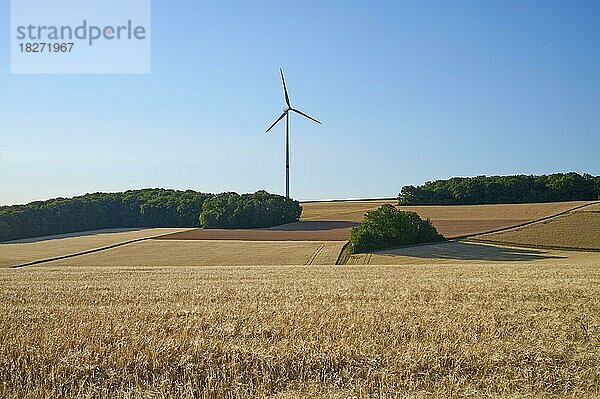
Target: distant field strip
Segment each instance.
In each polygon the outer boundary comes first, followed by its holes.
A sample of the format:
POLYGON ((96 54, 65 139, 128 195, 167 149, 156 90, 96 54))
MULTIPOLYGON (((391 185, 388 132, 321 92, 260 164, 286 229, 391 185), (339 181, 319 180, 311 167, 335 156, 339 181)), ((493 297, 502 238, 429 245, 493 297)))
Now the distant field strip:
POLYGON ((565 248, 581 250, 600 250, 600 204, 593 204, 552 218, 524 226, 490 234, 479 235, 471 239, 477 241, 513 245, 521 245, 548 248, 565 248))
POLYGON ((56 264, 68 266, 96 266, 119 267, 134 267, 138 268, 162 266, 236 266, 241 265, 260 266, 318 264, 327 265, 334 265, 345 241, 313 242, 258 241, 206 240, 145 240, 138 242, 104 251, 49 263, 44 265, 50 267, 56 264))
MULTIPOLYGON (((422 218, 429 218, 440 233, 449 238, 468 236, 512 227, 533 221, 593 203, 589 201, 574 201, 572 202, 521 204, 438 206, 403 206, 398 209, 417 212, 422 218)), ((330 220, 356 222, 361 222, 366 212, 377 208, 385 203, 396 204, 396 201, 384 200, 376 200, 372 201, 359 201, 316 203, 303 203, 303 210, 302 219, 307 221, 330 220)))
POLYGON ((396 248, 368 253, 352 255, 346 262, 350 265, 403 265, 416 264, 431 265, 435 264, 444 265, 452 264, 457 265, 471 265, 475 266, 483 262, 490 263, 517 264, 525 262, 542 265, 546 264, 563 265, 575 263, 590 264, 600 261, 600 254, 592 252, 574 252, 566 250, 556 250, 499 245, 492 243, 469 242, 459 241, 449 241, 440 243, 396 248))
POLYGON ((351 223, 343 221, 339 222, 326 222, 324 221, 314 222, 305 221, 303 222, 292 223, 267 229, 197 229, 154 237, 158 240, 222 240, 247 241, 343 241, 349 239, 350 229, 349 225, 356 225, 356 223, 351 223))
POLYGON ((187 229, 175 228, 158 228, 154 229, 126 230, 101 230, 45 237, 0 243, 0 268, 12 267, 29 264, 45 260, 75 255, 90 251, 96 251, 155 236, 182 231, 187 229))

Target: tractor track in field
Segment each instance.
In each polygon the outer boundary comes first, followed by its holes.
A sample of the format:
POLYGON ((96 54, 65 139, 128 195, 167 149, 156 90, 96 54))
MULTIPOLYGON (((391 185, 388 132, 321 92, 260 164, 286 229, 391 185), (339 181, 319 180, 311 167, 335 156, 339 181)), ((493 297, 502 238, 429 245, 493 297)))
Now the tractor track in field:
POLYGON ((305 265, 312 265, 313 263, 324 248, 325 246, 325 244, 321 244, 313 254, 310 259, 309 259, 305 265))
POLYGON ((10 269, 15 269, 27 267, 55 261, 62 260, 85 255, 95 253, 112 249, 131 244, 144 241, 153 239, 155 237, 147 237, 143 238, 133 239, 127 241, 98 248, 83 251, 71 254, 63 255, 50 258, 37 260, 21 264, 15 265, 8 268, 10 269))

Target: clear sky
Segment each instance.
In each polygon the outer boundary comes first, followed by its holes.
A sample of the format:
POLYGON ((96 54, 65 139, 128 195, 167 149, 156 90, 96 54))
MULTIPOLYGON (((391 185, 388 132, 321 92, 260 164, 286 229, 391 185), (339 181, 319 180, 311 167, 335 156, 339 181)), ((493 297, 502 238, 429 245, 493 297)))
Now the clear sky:
POLYGON ((152 73, 147 75, 11 75, 8 45, 9 1, 3 0, 0 7, 0 158, 0 204, 8 204, 101 191, 115 191, 144 187, 189 188, 207 192, 266 190, 279 193, 284 191, 284 157, 283 124, 265 136, 264 131, 281 112, 284 105, 277 68, 284 67, 293 105, 322 120, 322 127, 292 116, 291 191, 294 198, 307 199, 396 196, 402 186, 440 178, 486 174, 535 174, 573 171, 600 174, 600 2, 596 1, 228 1, 154 0, 152 14, 152 73))

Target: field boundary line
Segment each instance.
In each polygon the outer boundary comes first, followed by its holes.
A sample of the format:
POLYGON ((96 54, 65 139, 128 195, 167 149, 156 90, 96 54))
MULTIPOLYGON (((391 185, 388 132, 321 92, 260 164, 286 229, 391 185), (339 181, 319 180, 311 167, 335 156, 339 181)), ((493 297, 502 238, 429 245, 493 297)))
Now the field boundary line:
POLYGON ((134 239, 119 243, 113 244, 106 246, 83 251, 65 255, 62 255, 50 258, 41 259, 33 261, 15 265, 8 268, 9 269, 15 269, 47 263, 54 261, 67 259, 108 250, 127 245, 135 243, 153 239, 164 234, 159 234, 153 236, 134 239))
POLYGON ((314 200, 300 201, 301 204, 324 203, 332 203, 355 202, 365 202, 372 201, 370 202, 379 201, 398 201, 398 197, 390 197, 388 198, 367 198, 347 199, 343 199, 321 200, 314 200))
POLYGON ((546 221, 566 215, 574 211, 587 207, 594 205, 600 204, 600 201, 595 201, 587 204, 577 206, 561 212, 538 219, 522 223, 509 227, 502 228, 484 232, 465 235, 453 237, 449 237, 448 240, 464 240, 483 235, 496 233, 508 231, 528 226, 534 224, 546 221))

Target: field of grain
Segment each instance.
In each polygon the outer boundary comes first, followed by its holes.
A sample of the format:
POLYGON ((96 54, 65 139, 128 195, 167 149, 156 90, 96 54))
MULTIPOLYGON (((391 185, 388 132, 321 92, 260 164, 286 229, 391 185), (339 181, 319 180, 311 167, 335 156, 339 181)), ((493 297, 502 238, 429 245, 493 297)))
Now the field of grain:
POLYGON ((157 228, 153 229, 100 230, 78 233, 44 237, 0 243, 0 268, 10 267, 43 259, 52 258, 109 246, 133 240, 182 231, 187 229, 175 228, 157 228))
POLYGON ((228 240, 218 241, 202 240, 196 241, 180 240, 146 240, 104 251, 75 257, 46 264, 51 266, 55 264, 74 266, 130 267, 141 268, 159 266, 176 266, 180 267, 203 266, 234 266, 238 265, 255 266, 290 265, 334 265, 345 242, 341 241, 316 242, 310 241, 305 242, 265 241, 234 241, 228 240))
POLYGON ((248 241, 345 241, 349 239, 351 228, 358 225, 360 223, 340 221, 299 221, 269 228, 243 229, 193 229, 157 237, 155 239, 164 240, 225 240, 248 241))
POLYGON ((565 247, 577 249, 591 249, 600 250, 600 205, 595 204, 558 217, 523 227, 497 233, 477 236, 475 239, 487 242, 492 242, 545 247, 565 247))
MULTIPOLYGON (((451 242, 353 255, 346 266, 333 266, 345 241, 144 240, 104 251, 17 269, 5 268, 17 264, 177 231, 162 229, 111 233, 103 232, 77 237, 58 237, 24 243, 0 244, 0 304, 0 397, 5 398, 304 398, 426 398, 449 397, 484 398, 600 398, 600 253, 492 246, 480 243, 451 242)), ((462 207, 407 207, 456 231, 538 219, 581 205, 575 203, 462 207)), ((311 234, 340 226, 322 225, 322 220, 354 222, 366 211, 365 203, 305 204, 305 222, 271 230, 279 234, 311 234)), ((593 205, 527 228, 552 227, 528 236, 530 240, 549 234, 562 234, 563 241, 599 226, 600 205, 593 205), (570 222, 564 229, 550 223, 570 222)))
POLYGON ((133 257, 116 265, 108 258, 105 264, 64 266, 59 262, 34 267, 0 270, 0 398, 73 397, 268 398, 359 398, 514 397, 592 398, 600 396, 600 271, 597 258, 518 260, 496 262, 421 264, 399 266, 351 266, 199 267, 141 266, 133 257))
POLYGON ((543 265, 549 262, 557 266, 563 265, 567 267, 572 264, 600 264, 600 254, 592 252, 578 252, 517 247, 492 245, 487 243, 457 241, 455 242, 445 242, 434 244, 396 248, 360 254, 352 255, 346 263, 354 265, 413 265, 417 264, 428 265, 438 264, 443 265, 478 265, 482 263, 501 264, 527 262, 533 265, 539 264, 543 265))
MULTIPOLYGON (((559 203, 516 204, 482 205, 440 206, 405 206, 398 209, 417 212, 421 217, 431 219, 438 231, 449 238, 474 234, 510 227, 557 214, 591 202, 561 202, 559 203)), ((397 201, 378 201, 354 201, 303 203, 302 219, 311 221, 320 220, 332 220, 356 222, 360 222, 367 211, 375 209, 385 203, 395 204, 397 201)))

